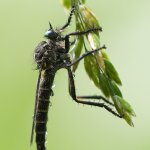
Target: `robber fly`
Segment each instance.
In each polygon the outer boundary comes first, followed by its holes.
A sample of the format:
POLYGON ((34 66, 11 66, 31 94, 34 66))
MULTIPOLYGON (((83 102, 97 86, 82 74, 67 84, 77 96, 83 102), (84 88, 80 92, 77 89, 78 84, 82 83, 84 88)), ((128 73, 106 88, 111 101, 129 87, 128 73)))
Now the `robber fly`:
POLYGON ((82 36, 94 31, 102 31, 101 27, 97 28, 92 28, 85 31, 78 32, 74 32, 67 34, 63 36, 62 34, 64 30, 64 29, 68 27, 71 21, 75 9, 76 8, 72 7, 69 17, 65 25, 60 28, 61 29, 55 29, 55 31, 50 23, 50 28, 45 34, 46 39, 47 37, 47 42, 45 41, 40 42, 36 48, 34 52, 34 56, 36 64, 37 64, 37 68, 39 71, 39 75, 37 85, 35 103, 35 107, 34 112, 32 129, 31 138, 31 143, 32 145, 34 134, 34 130, 36 134, 36 140, 37 150, 45 150, 46 133, 47 129, 46 124, 47 124, 48 116, 48 112, 50 100, 50 96, 54 95, 53 94, 52 88, 54 79, 56 73, 59 69, 64 68, 68 71, 69 83, 69 91, 70 95, 75 102, 83 104, 96 106, 101 107, 103 107, 110 112, 117 116, 118 116, 118 114, 111 110, 108 106, 103 103, 88 101, 84 101, 80 99, 101 99, 110 104, 113 105, 103 97, 101 96, 83 96, 77 97, 75 87, 73 74, 71 70, 71 66, 77 63, 82 59, 87 56, 100 50, 105 48, 105 46, 101 47, 101 48, 86 52, 86 53, 73 62, 71 59, 69 54, 70 44, 69 38, 72 36, 82 36))

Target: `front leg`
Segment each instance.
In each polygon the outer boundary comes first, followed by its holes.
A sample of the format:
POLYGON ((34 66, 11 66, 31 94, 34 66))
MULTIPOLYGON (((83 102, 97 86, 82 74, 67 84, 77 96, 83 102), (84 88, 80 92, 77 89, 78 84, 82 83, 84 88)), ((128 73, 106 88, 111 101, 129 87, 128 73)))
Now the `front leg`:
POLYGON ((80 36, 85 35, 92 32, 98 31, 102 31, 102 28, 100 27, 96 28, 92 28, 84 31, 80 31, 74 32, 68 34, 60 40, 64 40, 65 41, 65 45, 66 53, 68 53, 70 48, 70 44, 69 40, 70 36, 80 36))
MULTIPOLYGON (((73 99, 75 102, 87 105, 101 107, 105 108, 105 109, 114 115, 120 118, 122 118, 122 116, 121 116, 110 108, 110 107, 103 103, 96 102, 92 101, 84 101, 77 98, 82 98, 80 99, 85 98, 86 99, 85 95, 84 97, 77 97, 76 95, 75 86, 74 82, 73 75, 70 68, 67 68, 68 72, 69 80, 69 91, 70 95, 73 99)), ((104 97, 98 97, 102 99, 104 97)), ((108 101, 107 99, 107 103, 110 103, 108 101)))
POLYGON ((75 8, 73 5, 69 16, 67 21, 63 27, 62 26, 60 30, 64 30, 66 28, 70 25, 73 14, 74 14, 75 8))
POLYGON ((69 64, 66 65, 69 67, 70 67, 75 64, 77 63, 86 57, 88 57, 88 56, 93 54, 101 50, 106 49, 106 46, 105 45, 97 49, 89 51, 85 53, 81 56, 75 60, 73 60, 75 61, 69 64))
POLYGON ((98 31, 102 32, 102 28, 100 27, 96 27, 98 28, 91 28, 84 31, 78 31, 67 34, 66 37, 68 36, 68 37, 73 36, 80 35, 78 36, 89 34, 87 33, 91 33, 97 31, 98 31))

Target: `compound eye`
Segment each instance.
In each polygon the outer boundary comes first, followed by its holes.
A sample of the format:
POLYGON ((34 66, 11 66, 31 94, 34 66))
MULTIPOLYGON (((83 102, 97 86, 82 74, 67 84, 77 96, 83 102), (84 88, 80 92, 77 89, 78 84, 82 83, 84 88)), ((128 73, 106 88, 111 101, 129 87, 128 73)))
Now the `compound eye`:
POLYGON ((57 37, 57 33, 52 29, 49 29, 45 34, 44 36, 47 38, 52 39, 57 37))

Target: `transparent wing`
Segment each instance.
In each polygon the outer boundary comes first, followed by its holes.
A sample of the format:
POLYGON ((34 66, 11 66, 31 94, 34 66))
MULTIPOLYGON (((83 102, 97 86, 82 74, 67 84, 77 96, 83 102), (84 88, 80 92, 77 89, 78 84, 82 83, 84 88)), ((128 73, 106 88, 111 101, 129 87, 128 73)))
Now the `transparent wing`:
POLYGON ((35 101, 34 112, 33 118, 32 127, 31 134, 30 145, 32 145, 34 136, 35 120, 37 109, 38 99, 38 95, 39 87, 41 76, 41 70, 39 70, 38 83, 37 81, 36 95, 35 101))

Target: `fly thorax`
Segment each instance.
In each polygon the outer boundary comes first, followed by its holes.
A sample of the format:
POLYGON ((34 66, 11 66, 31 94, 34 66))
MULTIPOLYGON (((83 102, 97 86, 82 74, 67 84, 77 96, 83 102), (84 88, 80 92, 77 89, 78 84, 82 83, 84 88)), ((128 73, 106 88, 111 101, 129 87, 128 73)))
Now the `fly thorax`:
POLYGON ((49 64, 51 62, 55 59, 55 55, 53 51, 52 53, 52 49, 48 43, 44 41, 40 42, 42 43, 39 43, 35 50, 34 57, 35 61, 37 64, 37 68, 40 68, 44 66, 44 68, 48 66, 46 65, 49 64))

